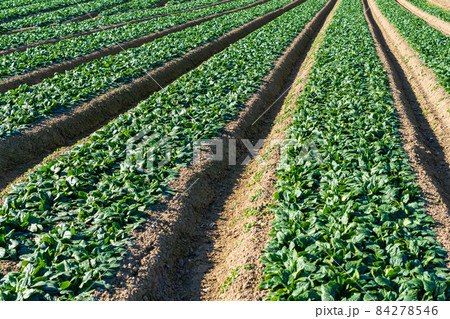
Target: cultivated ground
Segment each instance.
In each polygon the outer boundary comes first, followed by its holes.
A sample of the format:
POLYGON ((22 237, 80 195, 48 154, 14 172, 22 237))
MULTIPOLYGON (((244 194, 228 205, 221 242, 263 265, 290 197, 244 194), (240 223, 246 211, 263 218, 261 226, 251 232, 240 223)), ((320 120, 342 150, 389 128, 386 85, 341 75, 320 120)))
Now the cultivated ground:
MULTIPOLYGON (((260 287, 268 268, 261 259, 270 240, 278 238, 272 227, 276 205, 280 202, 277 170, 284 152, 280 141, 288 137, 302 95, 336 11, 346 0, 328 0, 318 9, 278 55, 274 53, 260 64, 269 65, 268 72, 259 73, 258 66, 241 65, 238 59, 230 54, 229 61, 240 67, 223 73, 224 78, 233 72, 248 76, 248 84, 237 81, 234 87, 240 108, 217 120, 202 112, 203 123, 192 122, 186 129, 193 137, 202 135, 196 132, 217 124, 217 129, 206 130, 205 137, 224 142, 224 154, 220 161, 207 156, 217 152, 217 148, 206 146, 195 166, 179 151, 179 160, 169 168, 177 171, 176 178, 164 171, 146 178, 144 185, 113 180, 123 172, 125 160, 115 162, 102 153, 102 161, 85 163, 74 154, 72 161, 79 171, 65 175, 84 179, 82 168, 90 165, 99 171, 85 185, 57 186, 66 197, 59 199, 45 182, 55 182, 60 171, 49 174, 47 169, 41 180, 34 178, 58 161, 64 161, 86 143, 101 143, 113 158, 121 147, 116 139, 102 141, 103 131, 123 130, 116 136, 127 136, 126 128, 157 113, 159 105, 169 101, 180 108, 158 113, 162 123, 150 128, 156 130, 184 116, 190 121, 194 104, 214 106, 230 96, 219 93, 199 93, 192 99, 187 96, 203 90, 202 86, 189 77, 197 74, 204 86, 214 87, 215 81, 206 70, 221 69, 226 63, 222 59, 212 68, 208 63, 268 26, 296 8, 306 8, 313 0, 279 1, 280 5, 267 12, 263 11, 221 33, 217 32, 204 42, 168 59, 161 53, 160 62, 138 75, 124 73, 123 81, 106 89, 81 98, 63 93, 77 87, 77 81, 59 89, 58 101, 75 101, 70 108, 45 109, 37 118, 18 125, 13 134, 0 136, 0 247, 0 288, 2 299, 75 299, 79 296, 104 300, 263 300, 269 291, 260 287), (77 242, 77 233, 63 235, 57 245, 56 239, 43 240, 47 233, 57 238, 57 228, 76 220, 90 228, 97 226, 96 219, 82 219, 84 206, 77 206, 83 197, 85 201, 103 191, 106 198, 114 186, 92 189, 108 181, 125 189, 123 197, 132 213, 141 212, 145 218, 135 227, 125 228, 135 221, 126 208, 119 212, 127 217, 111 217, 111 224, 96 233, 98 250, 119 249, 112 256, 97 258, 93 249, 80 258, 73 252, 62 257, 63 246, 78 245, 87 251, 90 244, 77 242), (43 268, 56 275, 61 269, 78 267, 78 276, 68 272, 44 280, 58 283, 49 288, 43 284, 26 284, 15 292, 5 281, 9 274, 21 278, 19 274, 29 271, 33 269, 35 278, 43 268), (96 268, 95 263, 117 264, 114 268, 83 281, 96 268), (175 88, 180 79, 191 85, 193 90, 177 95, 175 88), (156 195, 144 192, 154 181, 161 182, 161 192, 156 195), (142 106, 148 113, 134 115, 134 120, 123 120, 125 115, 142 106), (243 139, 261 145, 253 155, 243 143, 243 139), (34 189, 24 190, 19 200, 14 185, 21 184, 34 189), (59 216, 59 205, 65 203, 69 218, 59 216), (235 148, 235 165, 230 165, 233 144, 235 148), (96 284, 107 273, 107 285, 96 284), (23 259, 41 266, 31 269, 23 259), (150 204, 141 204, 153 196, 158 199, 150 204), (7 216, 26 216, 18 222, 7 216), (207 100, 210 94, 220 96, 217 100, 207 100), (85 272, 83 263, 94 265, 85 272), (120 120, 122 124, 112 127, 108 126, 120 120)), ((389 80, 389 88, 398 117, 400 138, 425 204, 426 213, 435 220, 436 241, 445 249, 447 268, 450 260, 450 101, 447 75, 438 75, 425 56, 383 13, 377 0, 362 0, 364 15, 379 59, 389 80)), ((1 21, 12 27, 0 36, 21 35, 17 45, 0 49, 0 57, 23 54, 48 50, 52 46, 132 25, 139 29, 140 23, 162 23, 171 17, 181 17, 160 30, 72 56, 68 53, 54 62, 0 79, 0 92, 14 100, 1 100, 0 107, 6 109, 18 103, 25 94, 36 96, 35 101, 47 98, 27 89, 71 72, 75 80, 80 68, 109 56, 120 56, 128 51, 211 21, 217 21, 217 31, 225 25, 227 15, 249 12, 276 0, 247 1, 241 5, 234 0, 218 1, 165 1, 143 4, 136 0, 118 2, 97 10, 57 22, 48 21, 47 25, 31 26, 11 23, 25 17, 7 18, 1 21), (62 36, 50 36, 46 39, 38 32, 51 27, 61 31, 62 36), (190 17, 195 12, 209 9, 218 11, 190 17), (74 27, 65 35, 63 25, 74 27), (99 26, 82 23, 99 20, 99 26), (101 22, 108 16, 113 17, 109 23, 101 22), (113 8, 123 11, 107 14, 113 8)), ((418 8, 406 0, 394 0, 395 5, 415 15, 446 37, 450 37, 450 24, 418 8)), ((269 41, 263 42, 259 53, 264 56, 272 43, 282 43, 282 29, 269 41)), ((26 17, 38 16, 64 9, 60 7, 30 13, 26 17)), ((176 51, 178 42, 172 45, 161 42, 161 51, 176 51)), ((429 0, 449 11, 448 0, 429 0)), ((8 123, 26 116, 16 113, 4 120, 8 123)), ((92 203, 100 211, 110 211, 114 207, 92 203)), ((179 129, 179 124, 164 131, 168 136, 179 129)), ((129 176, 130 180, 141 173, 137 170, 129 176)), ((219 106, 214 114, 222 114, 219 106)), ((136 63, 130 60, 129 69, 136 63)), ((1 66, 14 69, 15 65, 1 66)))

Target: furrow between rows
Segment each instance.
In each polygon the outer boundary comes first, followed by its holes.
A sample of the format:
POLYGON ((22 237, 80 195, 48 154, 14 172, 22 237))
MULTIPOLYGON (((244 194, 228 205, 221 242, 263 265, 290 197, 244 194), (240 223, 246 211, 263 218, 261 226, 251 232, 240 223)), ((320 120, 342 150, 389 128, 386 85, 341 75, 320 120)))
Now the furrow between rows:
POLYGON ((395 0, 395 2, 406 10, 407 10, 425 21, 432 27, 438 30, 448 37, 450 37, 450 23, 442 20, 418 8, 406 0, 395 0))

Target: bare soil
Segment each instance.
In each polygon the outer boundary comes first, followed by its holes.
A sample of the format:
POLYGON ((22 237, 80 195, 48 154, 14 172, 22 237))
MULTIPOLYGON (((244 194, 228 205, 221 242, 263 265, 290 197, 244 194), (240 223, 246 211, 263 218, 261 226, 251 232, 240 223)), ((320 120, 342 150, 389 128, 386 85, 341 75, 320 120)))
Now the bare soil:
MULTIPOLYGON (((203 236, 199 236, 199 244, 195 245, 198 249, 188 257, 186 264, 188 272, 184 299, 193 300, 198 298, 190 294, 201 280, 201 300, 262 300, 266 293, 262 290, 257 288, 262 279, 263 265, 260 260, 262 250, 266 247, 273 218, 271 210, 275 188, 277 166, 280 161, 280 152, 279 141, 286 137, 286 130, 292 121, 292 115, 296 108, 295 103, 305 87, 308 77, 314 63, 315 54, 322 44, 325 33, 337 8, 342 1, 338 0, 321 29, 315 40, 304 53, 294 68, 283 92, 289 91, 286 100, 284 94, 272 107, 269 114, 262 119, 265 123, 260 131, 270 130, 265 143, 258 154, 236 179, 233 173, 228 177, 237 182, 230 188, 227 182, 224 187, 227 191, 220 191, 221 195, 214 202, 206 216, 219 216, 214 229, 203 236), (209 264, 209 270, 205 273, 202 269, 207 269, 209 264), (238 274, 235 279, 231 274, 238 274), (272 121, 275 114, 276 120, 272 121), (227 196, 231 189, 231 195, 227 196)), ((210 225, 209 221, 203 224, 210 225)))
POLYGON ((19 265, 18 267, 19 260, 13 261, 4 261, 0 260, 0 280, 7 274, 11 272, 13 272, 20 271, 21 267, 19 265))
MULTIPOLYGON (((427 212, 433 217, 436 222, 437 240, 442 244, 444 248, 450 251, 450 220, 449 216, 450 208, 450 136, 449 115, 445 110, 449 108, 448 97, 444 94, 437 94, 437 82, 422 72, 429 72, 416 58, 407 47, 406 41, 402 41, 396 30, 380 12, 373 0, 363 0, 365 8, 371 7, 365 14, 375 41, 377 52, 387 72, 401 125, 400 129, 404 146, 416 176, 416 182, 422 190, 426 205, 427 212), (435 103, 436 99, 445 102, 439 108, 435 103)), ((450 252, 446 258, 450 259, 450 252)))
POLYGON ((161 7, 165 5, 169 0, 163 0, 159 2, 152 6, 152 8, 161 7))
MULTIPOLYGON (((211 245, 214 238, 199 241, 200 237, 207 236, 209 230, 213 230, 218 222, 219 216, 206 216, 213 212, 220 213, 221 209, 210 208, 212 204, 220 202, 221 193, 230 193, 244 167, 240 166, 230 173, 232 166, 228 165, 228 147, 224 148, 225 161, 213 161, 204 157, 199 165, 181 169, 179 178, 169 186, 177 191, 173 197, 164 199, 161 204, 149 213, 153 216, 139 232, 135 232, 136 239, 126 255, 111 291, 99 291, 97 295, 104 300, 166 300, 201 299, 201 276, 197 276, 196 283, 189 284, 186 292, 186 279, 194 274, 189 273, 188 260, 190 254, 201 253, 209 249, 200 244, 211 245), (226 177, 235 174, 235 179, 226 177)), ((219 138, 226 142, 231 138, 236 139, 248 138, 252 140, 266 136, 270 130, 270 125, 262 120, 256 121, 262 114, 272 122, 270 115, 275 116, 276 111, 265 112, 279 96, 297 61, 305 53, 311 40, 321 28, 328 14, 336 1, 330 0, 326 6, 305 28, 290 47, 277 62, 275 67, 267 77, 257 93, 246 103, 246 107, 233 122, 226 126, 224 132, 219 138)), ((251 243, 249 239, 243 246, 250 245, 248 254, 253 254, 253 260, 260 258, 250 251, 250 247, 259 254, 258 247, 262 248, 266 242, 262 236, 260 243, 251 243)), ((260 225, 254 229, 264 229, 267 234, 270 214, 261 213, 260 225)), ((237 143, 238 160, 246 156, 246 151, 242 143, 237 143)), ((199 265, 199 273, 208 271, 208 262, 199 265)), ((248 281, 255 285, 255 278, 248 281)), ((256 294, 254 298, 260 298, 262 294, 256 294)), ((254 230, 250 226, 249 233, 254 230)))
POLYGON ((430 14, 418 8, 411 3, 406 0, 395 0, 398 4, 415 15, 419 17, 429 24, 432 27, 438 30, 447 36, 450 36, 450 23, 447 22, 442 20, 437 17, 430 14))
POLYGON ((262 16, 242 26, 207 44, 193 50, 181 57, 173 60, 154 70, 142 77, 98 97, 87 103, 58 114, 51 118, 43 120, 22 133, 0 141, 0 172, 14 171, 14 167, 29 162, 35 162, 37 157, 42 159, 42 154, 46 154, 62 146, 66 146, 69 141, 88 132, 94 131, 119 114, 133 107, 139 102, 187 72, 193 69, 212 56, 285 12, 302 3, 305 0, 297 0, 279 9, 262 16))
POLYGON ((197 19, 169 28, 132 40, 98 50, 88 54, 55 64, 24 74, 11 77, 0 82, 0 94, 16 88, 23 84, 32 85, 38 84, 45 79, 53 76, 57 73, 64 73, 90 61, 97 60, 110 55, 115 55, 127 49, 139 47, 154 40, 165 36, 205 22, 221 16, 252 7, 268 1, 269 0, 263 0, 238 8, 220 13, 197 19))
MULTIPOLYGON (((25 27, 27 28, 22 28, 14 30, 8 31, 1 34, 13 34, 25 31, 37 29, 37 27, 25 27)), ((0 56, 1 54, 2 56, 1 52, 3 52, 4 51, 0 51, 0 56)))
POLYGON ((437 6, 439 6, 447 10, 450 10, 450 1, 446 0, 426 0, 429 2, 437 6))

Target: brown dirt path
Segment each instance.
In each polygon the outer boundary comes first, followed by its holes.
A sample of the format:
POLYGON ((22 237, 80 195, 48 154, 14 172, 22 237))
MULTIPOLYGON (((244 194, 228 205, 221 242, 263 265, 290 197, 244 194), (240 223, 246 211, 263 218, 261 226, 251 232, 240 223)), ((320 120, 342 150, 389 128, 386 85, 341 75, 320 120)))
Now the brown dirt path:
POLYGON ((406 0, 395 0, 398 4, 415 15, 424 20, 428 24, 432 27, 438 30, 447 36, 450 36, 450 23, 447 22, 442 20, 437 17, 430 14, 418 8, 411 3, 406 0))
MULTIPOLYGON (((224 148, 225 161, 214 161, 202 158, 201 164, 182 169, 180 177, 170 186, 178 192, 171 198, 163 200, 160 206, 151 212, 151 216, 158 216, 146 224, 141 231, 135 233, 136 238, 128 253, 116 278, 113 291, 99 292, 101 299, 128 300, 148 300, 201 299, 201 278, 186 290, 184 279, 190 276, 187 265, 190 254, 202 251, 200 237, 206 236, 208 231, 214 229, 219 216, 208 216, 210 205, 223 195, 232 191, 234 182, 226 177, 234 173, 228 162, 227 146, 224 148), (225 188, 217 187, 222 184, 225 188), (221 183, 227 181, 226 186, 221 183)), ((264 84, 256 94, 246 103, 246 107, 239 115, 237 119, 225 127, 225 133, 218 138, 226 142, 231 138, 237 139, 248 138, 252 140, 268 135, 270 128, 264 121, 257 121, 255 126, 251 124, 262 115, 270 119, 270 112, 264 113, 267 107, 274 102, 282 91, 285 82, 299 58, 304 53, 312 39, 322 26, 335 1, 331 0, 326 6, 310 23, 278 61, 272 71, 265 79, 264 84)), ((248 155, 242 143, 237 143, 238 161, 248 155)), ((197 266, 206 271, 206 263, 197 266)), ((243 166, 237 166, 238 176, 243 166)))
MULTIPOLYGON (((371 10, 366 10, 366 18, 374 38, 378 55, 386 69, 390 82, 391 88, 401 124, 400 129, 403 143, 413 169, 417 177, 415 182, 422 188, 423 196, 427 203, 426 209, 436 222, 437 240, 450 252, 450 137, 449 114, 444 110, 450 106, 448 96, 442 95, 436 95, 436 82, 430 82, 432 78, 423 79, 424 73, 419 61, 414 61, 417 57, 409 51, 402 49, 406 44, 394 28, 380 12, 373 0, 362 0, 366 9, 369 5, 371 10), (437 108, 434 100, 440 96, 443 100, 444 104, 437 108)), ((446 257, 450 260, 450 254, 446 257)))
POLYGON ((433 4, 437 6, 439 6, 447 10, 450 10, 450 1, 446 0, 427 0, 428 2, 433 4))

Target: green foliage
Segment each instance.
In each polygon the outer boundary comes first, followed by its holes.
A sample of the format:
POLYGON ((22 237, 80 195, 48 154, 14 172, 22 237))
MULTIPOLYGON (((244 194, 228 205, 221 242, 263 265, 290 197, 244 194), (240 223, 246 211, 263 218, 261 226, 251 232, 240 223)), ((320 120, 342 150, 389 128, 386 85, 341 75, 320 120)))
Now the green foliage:
POLYGON ((219 290, 221 294, 225 293, 229 288, 232 283, 238 278, 241 267, 240 268, 239 266, 232 269, 229 276, 225 279, 224 283, 220 286, 219 290))
MULTIPOLYGON (((29 3, 25 5, 12 5, 6 8, 2 8, 0 11, 0 22, 9 21, 7 20, 15 19, 29 15, 47 11, 66 7, 72 5, 77 4, 77 1, 71 0, 49 0, 36 3, 29 3)), ((92 0, 79 0, 78 3, 84 3, 92 0)))
POLYGON ((3 50, 10 48, 22 46, 28 44, 46 40, 60 38, 68 35, 80 33, 120 23, 159 15, 197 7, 217 2, 219 0, 195 0, 185 4, 167 7, 162 7, 151 9, 127 12, 122 13, 109 16, 96 17, 95 19, 89 19, 81 21, 77 21, 55 25, 44 26, 40 28, 31 30, 25 30, 18 33, 10 34, 5 34, 0 37, 0 49, 3 50))
MULTIPOLYGON (((126 2, 128 0, 98 0, 86 2, 82 0, 79 5, 76 5, 59 9, 55 11, 46 12, 34 15, 29 15, 29 13, 21 13, 20 7, 12 9, 16 17, 20 16, 23 18, 1 23, 0 28, 0 32, 5 32, 28 27, 37 27, 49 25, 53 23, 60 23, 69 19, 92 12, 99 11, 114 5, 126 2)), ((7 14, 8 18, 4 15, 3 17, 3 21, 7 20, 11 18, 11 14, 7 14)), ((43 6, 40 2, 37 6, 43 6)))
POLYGON ((255 224, 253 221, 253 223, 245 222, 243 226, 243 233, 246 233, 250 231, 251 229, 255 224))
MULTIPOLYGON (((56 74, 53 78, 47 79, 34 86, 23 85, 0 96, 0 108, 4 110, 0 115, 0 138, 18 133, 32 123, 90 100, 97 96, 121 85, 126 84, 169 61, 180 56, 197 47, 214 40, 228 32, 260 16, 283 6, 290 2, 290 0, 275 0, 268 3, 224 16, 161 38, 139 47, 127 50, 115 55, 109 55, 82 65, 63 74, 56 74)), ((255 0, 236 0, 233 5, 239 6, 255 0)))
POLYGON ((126 12, 130 10, 141 10, 150 8, 153 4, 160 2, 160 0, 150 2, 147 0, 133 0, 102 12, 103 15, 112 15, 123 12, 126 12))
POLYGON ((247 218, 251 218, 249 217, 257 215, 259 214, 259 211, 257 210, 258 209, 253 207, 251 208, 244 209, 243 215, 247 218))
POLYGON ((276 217, 271 234, 272 238, 261 260, 266 266, 261 287, 269 290, 267 300, 445 300, 450 298, 450 276, 445 264, 446 253, 436 241, 434 232, 431 228, 434 220, 426 213, 421 195, 402 145, 398 128, 399 124, 385 71, 377 56, 373 40, 363 13, 361 0, 343 0, 326 32, 324 41, 316 56, 316 61, 303 94, 299 98, 287 137, 300 143, 314 141, 318 153, 307 160, 301 155, 302 149, 292 145, 286 148, 278 172, 276 217))
POLYGON ((23 74, 55 63, 66 61, 112 46, 135 39, 199 18, 237 8, 256 1, 257 0, 236 0, 225 4, 208 8, 175 14, 133 24, 127 24, 121 27, 102 31, 87 35, 62 40, 56 43, 41 45, 33 48, 29 48, 26 52, 15 52, 0 57, 0 65, 6 66, 0 69, 0 78, 8 77, 19 74, 23 74))
POLYGON ((255 268, 255 264, 251 263, 252 264, 248 264, 244 265, 244 269, 247 270, 253 270, 255 268))
POLYGON ((255 194, 251 197, 250 202, 254 202, 256 201, 263 196, 264 192, 264 189, 260 189, 256 190, 255 194))
MULTIPOLYGON (((152 3, 147 0, 133 0, 102 12, 102 15, 110 16, 130 11, 131 10, 136 10, 140 11, 148 9, 155 3, 152 3)), ((162 8, 169 8, 173 7, 188 8, 193 4, 198 1, 186 0, 171 0, 166 3, 164 7, 159 7, 162 8)), ((213 1, 205 2, 205 4, 222 1, 224 0, 215 0, 213 1)), ((156 1, 160 3, 160 0, 156 1)))
POLYGON ((14 7, 24 6, 29 5, 35 2, 35 0, 5 0, 1 2, 0 3, 0 9, 6 9, 14 7))
POLYGON ((324 5, 326 0, 306 2, 283 15, 237 42, 140 104, 135 108, 117 118, 93 134, 86 143, 77 146, 31 173, 25 183, 16 185, 8 194, 0 211, 0 243, 2 258, 8 260, 20 260, 21 268, 20 272, 11 272, 0 280, 0 300, 35 299, 87 299, 96 287, 106 287, 115 273, 130 238, 129 232, 143 223, 148 214, 152 214, 152 207, 167 190, 168 183, 175 178, 180 167, 187 165, 192 160, 193 142, 199 139, 215 137, 229 121, 243 108, 245 103, 258 89, 278 58, 304 27, 324 5), (151 152, 156 162, 166 160, 165 165, 143 170, 138 161, 129 161, 128 145, 131 138, 138 136, 143 132, 164 137, 164 148, 158 138, 140 140, 142 153, 151 152), (166 151, 171 150, 170 156, 166 151))

